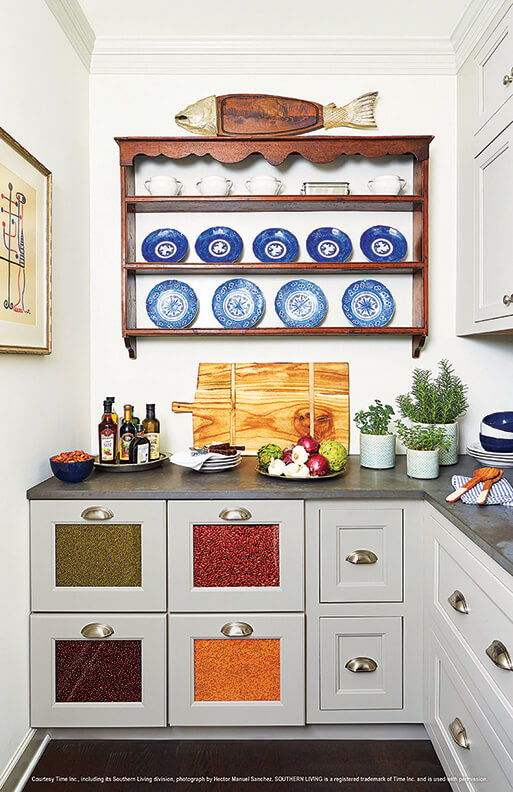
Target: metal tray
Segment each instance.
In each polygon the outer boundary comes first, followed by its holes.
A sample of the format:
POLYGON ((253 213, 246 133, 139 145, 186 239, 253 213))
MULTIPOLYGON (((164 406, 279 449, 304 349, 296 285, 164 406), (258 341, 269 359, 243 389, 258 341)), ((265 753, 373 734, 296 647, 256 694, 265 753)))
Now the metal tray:
POLYGON ((310 476, 309 478, 286 476, 284 475, 278 476, 270 474, 258 467, 256 467, 256 471, 261 475, 267 476, 276 480, 299 481, 317 481, 329 479, 341 476, 345 474, 346 470, 344 467, 341 471, 331 473, 324 476, 310 476))
POLYGON ((94 468, 106 470, 115 473, 123 473, 138 472, 154 468, 160 467, 164 461, 170 458, 170 453, 160 453, 159 459, 153 460, 149 462, 137 464, 138 463, 116 463, 115 465, 111 463, 100 463, 98 455, 94 457, 94 468))
POLYGON ((350 182, 304 182, 301 188, 301 195, 350 195, 350 182))

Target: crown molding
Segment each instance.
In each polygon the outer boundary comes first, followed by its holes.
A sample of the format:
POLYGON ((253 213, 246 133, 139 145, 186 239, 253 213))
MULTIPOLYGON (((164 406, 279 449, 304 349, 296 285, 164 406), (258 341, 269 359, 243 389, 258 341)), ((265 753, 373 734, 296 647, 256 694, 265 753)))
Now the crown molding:
POLYGON ((456 72, 460 70, 481 38, 484 32, 492 22, 496 15, 499 19, 504 14, 512 4, 512 0, 472 0, 456 26, 451 36, 451 41, 455 55, 456 72))
POLYGON ((212 37, 182 38, 96 37, 91 64, 91 74, 338 74, 455 74, 455 59, 453 47, 448 38, 421 37, 405 38, 324 36, 320 37, 212 37))
POLYGON ((95 35, 93 30, 90 25, 77 0, 44 0, 58 22, 73 47, 88 71, 90 71, 92 54, 94 49, 95 41, 95 35))

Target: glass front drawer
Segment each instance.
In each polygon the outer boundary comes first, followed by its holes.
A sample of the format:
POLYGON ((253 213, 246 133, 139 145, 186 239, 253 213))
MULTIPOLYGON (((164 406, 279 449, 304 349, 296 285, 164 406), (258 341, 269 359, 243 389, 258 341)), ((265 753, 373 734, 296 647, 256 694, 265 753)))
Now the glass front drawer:
POLYGON ((31 726, 36 727, 65 726, 81 727, 94 726, 162 726, 166 724, 166 626, 164 614, 125 615, 92 612, 85 614, 34 614, 30 617, 31 625, 31 726))
POLYGON ((58 501, 35 501, 31 508, 32 611, 72 611, 97 609, 123 611, 164 611, 166 607, 165 553, 166 539, 164 502, 119 501, 110 502, 58 501))
POLYGON ((233 613, 201 615, 173 615, 169 617, 169 721, 171 725, 304 725, 304 614, 249 614, 233 613))
POLYGON ((169 541, 169 576, 170 608, 171 612, 218 611, 241 606, 247 609, 291 611, 303 609, 303 564, 304 540, 303 503, 299 501, 252 501, 239 504, 219 501, 170 502, 168 506, 169 541))

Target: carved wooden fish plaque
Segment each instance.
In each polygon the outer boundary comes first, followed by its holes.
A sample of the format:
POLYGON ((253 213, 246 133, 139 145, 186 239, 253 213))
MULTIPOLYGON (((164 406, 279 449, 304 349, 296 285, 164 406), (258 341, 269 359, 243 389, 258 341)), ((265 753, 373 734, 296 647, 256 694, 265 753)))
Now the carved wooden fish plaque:
POLYGON ((323 128, 327 129, 344 126, 355 128, 375 128, 374 107, 378 92, 373 92, 362 95, 341 108, 332 103, 324 106, 315 102, 280 96, 255 94, 234 94, 217 97, 210 96, 190 105, 176 115, 175 120, 178 125, 190 132, 214 136, 250 136, 255 137, 267 135, 283 136, 301 134, 323 128))

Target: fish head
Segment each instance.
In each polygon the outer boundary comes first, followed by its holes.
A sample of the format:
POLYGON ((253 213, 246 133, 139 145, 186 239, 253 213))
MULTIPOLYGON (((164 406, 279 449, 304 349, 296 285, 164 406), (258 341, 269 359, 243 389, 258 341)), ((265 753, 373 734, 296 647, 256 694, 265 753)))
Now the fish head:
POLYGON ((209 96, 198 101, 190 105, 175 115, 175 123, 190 132, 206 135, 217 135, 217 119, 216 96, 209 96))

